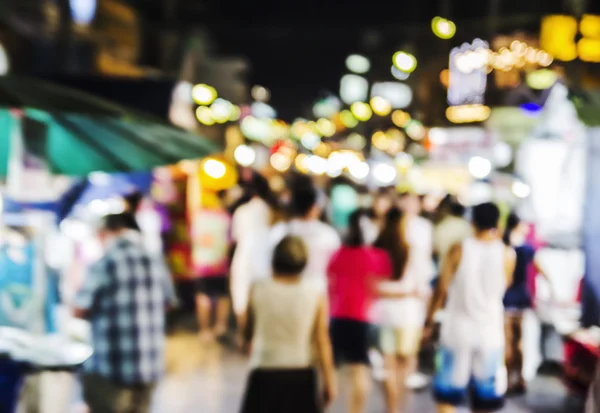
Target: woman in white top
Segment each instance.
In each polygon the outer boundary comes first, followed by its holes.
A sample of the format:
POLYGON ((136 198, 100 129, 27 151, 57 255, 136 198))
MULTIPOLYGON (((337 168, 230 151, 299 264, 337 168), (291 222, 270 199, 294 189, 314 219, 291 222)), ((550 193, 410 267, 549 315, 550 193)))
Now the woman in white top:
POLYGON ((307 262, 307 248, 300 238, 287 236, 276 246, 272 260, 273 278, 266 277, 255 282, 252 287, 245 333, 246 346, 251 347, 250 365, 252 369, 248 381, 241 413, 315 413, 323 411, 323 404, 327 405, 335 398, 336 389, 335 372, 328 328, 328 303, 325 293, 315 281, 302 278, 301 274, 307 262), (313 349, 316 349, 324 385, 323 400, 317 397, 317 376, 314 366, 313 349))
POLYGON ((252 180, 252 186, 253 196, 250 201, 235 210, 232 220, 232 239, 236 243, 230 270, 230 285, 234 311, 238 321, 238 327, 243 328, 244 324, 244 318, 247 308, 252 273, 251 268, 256 258, 256 246, 266 244, 275 209, 277 204, 266 179, 257 173, 255 173, 252 180))
MULTIPOLYGON (((422 324, 413 323, 409 321, 418 317, 417 322, 421 320, 419 315, 415 316, 414 312, 420 312, 422 306, 424 310, 427 294, 424 288, 409 275, 408 268, 410 253, 410 247, 404 236, 403 223, 403 215, 398 208, 392 208, 388 213, 384 227, 374 246, 387 252, 392 263, 392 281, 384 281, 379 283, 378 288, 380 299, 374 306, 372 315, 374 322, 380 326, 380 349, 384 355, 387 373, 385 382, 386 404, 389 412, 395 412, 399 401, 403 403, 405 383, 418 352, 423 326, 422 324)), ((426 314, 423 314, 423 322, 426 314)))

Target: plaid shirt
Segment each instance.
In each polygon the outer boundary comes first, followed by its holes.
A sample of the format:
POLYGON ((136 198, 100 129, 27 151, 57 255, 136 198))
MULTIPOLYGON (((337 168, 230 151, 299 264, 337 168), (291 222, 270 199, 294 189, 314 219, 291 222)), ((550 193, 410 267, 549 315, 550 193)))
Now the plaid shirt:
POLYGON ((82 287, 75 300, 75 306, 89 311, 89 318, 92 328, 92 342, 94 349, 94 354, 84 367, 85 373, 99 375, 114 382, 127 385, 155 383, 163 373, 165 336, 164 331, 166 304, 175 302, 173 287, 170 276, 161 258, 149 254, 140 243, 127 236, 122 236, 115 240, 107 249, 105 256, 91 267, 82 287))

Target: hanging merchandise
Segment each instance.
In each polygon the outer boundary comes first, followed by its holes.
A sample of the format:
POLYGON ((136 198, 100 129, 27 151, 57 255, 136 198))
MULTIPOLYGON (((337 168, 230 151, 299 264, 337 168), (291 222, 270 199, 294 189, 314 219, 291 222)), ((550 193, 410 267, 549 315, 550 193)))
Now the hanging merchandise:
POLYGON ((36 308, 40 305, 36 301, 36 295, 34 289, 34 270, 35 250, 33 244, 22 235, 12 231, 7 237, 7 242, 0 249, 0 325, 25 329, 29 330, 36 316, 36 308))

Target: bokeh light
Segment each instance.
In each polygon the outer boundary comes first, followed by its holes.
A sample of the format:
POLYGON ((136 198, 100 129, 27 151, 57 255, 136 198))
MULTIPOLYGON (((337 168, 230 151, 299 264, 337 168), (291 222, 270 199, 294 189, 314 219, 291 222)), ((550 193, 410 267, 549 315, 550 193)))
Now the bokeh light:
POLYGON ((392 76, 398 80, 403 81, 408 79, 410 75, 409 73, 399 70, 396 66, 392 65, 391 68, 391 72, 392 76))
POLYGON ((265 103, 269 101, 270 97, 270 93, 268 89, 263 86, 259 85, 257 85, 252 88, 251 93, 252 96, 254 100, 265 103))
POLYGON ((325 118, 321 118, 316 122, 316 126, 319 133, 326 137, 330 137, 334 135, 336 131, 336 128, 334 123, 330 120, 325 118))
POLYGON ((489 176, 492 170, 492 163, 488 159, 481 157, 477 156, 470 159, 468 166, 469 171, 474 178, 479 179, 484 179, 489 176))
POLYGON ((399 51, 394 54, 393 59, 393 63, 395 67, 402 71, 406 73, 412 73, 416 69, 417 65, 417 61, 415 57, 411 54, 403 51, 399 51))
POLYGON ((207 107, 203 106, 199 106, 196 110, 196 117, 201 124, 208 126, 214 125, 215 123, 211 109, 207 107))
POLYGON ((354 116, 350 110, 343 110, 340 114, 340 119, 343 125, 347 128, 351 129, 355 127, 359 124, 359 120, 354 116))
POLYGON ((446 40, 453 38, 456 32, 456 27, 455 23, 447 19, 440 17, 435 17, 432 21, 432 30, 435 35, 440 38, 446 40))
POLYGON ((367 73, 370 69, 371 65, 369 59, 361 55, 354 54, 349 56, 346 60, 346 65, 347 69, 354 73, 363 74, 367 73))
POLYGON ((276 170, 280 172, 284 172, 288 170, 289 169, 291 165, 291 161, 289 157, 284 154, 277 152, 273 154, 272 154, 270 158, 270 162, 272 167, 276 170))
POLYGON ((203 165, 203 169, 206 174, 210 177, 214 179, 219 179, 225 176, 226 171, 226 167, 224 163, 215 159, 207 159, 203 165))
POLYGON ((350 148, 357 150, 363 150, 366 145, 366 138, 358 133, 352 133, 348 135, 347 139, 347 143, 350 148))
POLYGON ((370 104, 373 111, 376 115, 381 116, 385 116, 389 115, 392 109, 391 103, 386 99, 380 96, 376 96, 371 99, 370 104))
POLYGON ((350 109, 353 116, 360 121, 366 122, 371 118, 373 113, 370 106, 363 102, 355 102, 351 105, 350 109))
POLYGON ((392 114, 392 120, 395 125, 401 128, 402 128, 406 127, 411 120, 411 118, 410 114, 404 111, 400 110, 395 110, 392 114))
POLYGON ((192 97, 197 104, 202 105, 209 105, 218 97, 217 92, 214 88, 208 85, 204 84, 196 84, 192 89, 192 97))
POLYGON ((246 167, 251 166, 254 162, 256 158, 256 154, 254 149, 247 145, 239 145, 234 151, 234 158, 237 163, 242 166, 246 167))
POLYGON ((373 168, 372 174, 377 184, 384 185, 389 185, 395 181, 397 176, 397 171, 393 166, 383 163, 377 163, 373 168))

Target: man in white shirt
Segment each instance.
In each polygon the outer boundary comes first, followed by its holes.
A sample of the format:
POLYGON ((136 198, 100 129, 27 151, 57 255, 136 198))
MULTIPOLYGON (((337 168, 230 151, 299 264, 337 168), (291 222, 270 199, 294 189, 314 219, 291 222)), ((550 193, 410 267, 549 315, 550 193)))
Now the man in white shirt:
POLYGON ((302 277, 313 279, 322 284, 325 289, 327 284, 327 267, 332 256, 341 247, 341 241, 340 237, 333 227, 324 223, 319 220, 322 210, 322 205, 320 205, 318 191, 311 185, 303 184, 291 189, 291 200, 290 204, 292 217, 289 221, 277 224, 270 231, 268 244, 269 250, 267 254, 262 254, 264 259, 256 260, 255 277, 261 277, 270 275, 270 264, 273 248, 287 235, 292 235, 300 237, 306 245, 308 250, 308 262, 302 277))

